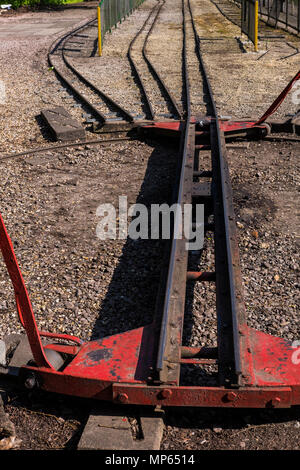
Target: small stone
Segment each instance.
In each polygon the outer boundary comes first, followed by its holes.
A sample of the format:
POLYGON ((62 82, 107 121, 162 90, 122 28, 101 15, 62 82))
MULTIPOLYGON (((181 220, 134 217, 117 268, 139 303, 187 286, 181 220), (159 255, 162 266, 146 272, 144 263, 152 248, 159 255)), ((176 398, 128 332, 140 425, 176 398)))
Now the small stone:
POLYGON ((275 275, 274 276, 274 280, 277 282, 281 281, 280 280, 280 276, 277 274, 275 275))
POLYGON ((8 303, 5 299, 4 301, 0 302, 0 310, 7 310, 8 308, 8 303))
POLYGON ((222 428, 218 427, 214 427, 213 430, 214 432, 218 434, 222 432, 222 428))
POLYGON ((6 366, 6 346, 4 341, 2 340, 0 340, 0 366, 6 366))

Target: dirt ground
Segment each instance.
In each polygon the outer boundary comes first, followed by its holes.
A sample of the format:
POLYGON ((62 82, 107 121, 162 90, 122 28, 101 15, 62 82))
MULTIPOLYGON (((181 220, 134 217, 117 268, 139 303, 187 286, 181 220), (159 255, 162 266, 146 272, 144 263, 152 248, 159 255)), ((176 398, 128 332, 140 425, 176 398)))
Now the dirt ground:
MULTIPOLYGON (((72 149, 50 151, 2 163, 0 185, 1 211, 12 239, 33 304, 39 326, 47 330, 76 335, 86 339, 113 334, 145 324, 151 319, 159 277, 163 245, 156 240, 151 242, 123 240, 101 242, 95 235, 97 223, 96 209, 101 202, 117 204, 119 194, 127 194, 128 202, 159 203, 171 200, 177 153, 176 146, 149 139, 100 147, 87 145, 72 149)), ((265 142, 251 142, 247 148, 228 150, 238 231, 246 307, 250 326, 292 341, 300 339, 299 322, 299 247, 296 240, 299 230, 298 202, 300 142, 265 142)), ((8 89, 9 100, 5 106, 1 105, 1 150, 3 154, 49 143, 49 138, 38 117, 42 107, 62 104, 84 124, 81 109, 76 108, 48 67, 46 60, 47 49, 56 36, 69 27, 61 22, 60 32, 45 28, 47 12, 23 12, 18 15, 0 16, 0 34, 16 18, 19 25, 28 21, 44 27, 32 39, 28 31, 2 40, 0 44, 0 79, 12 84, 8 89)), ((217 41, 209 41, 202 47, 221 114, 243 117, 260 115, 298 69, 297 56, 282 60, 293 48, 286 43, 299 40, 286 35, 283 40, 267 40, 258 56, 252 53, 250 44, 244 44, 248 52, 242 52, 235 37, 240 34, 237 27, 225 19, 211 1, 193 1, 200 36, 224 35, 221 48, 216 46, 217 41)), ((289 410, 167 410, 165 416, 165 430, 161 450, 232 449, 238 450, 299 449, 300 408, 289 410)), ((83 401, 36 392, 18 393, 3 393, 4 407, 16 430, 15 450, 75 450, 89 412, 88 405, 83 401)), ((189 345, 214 344, 216 327, 213 305, 214 293, 212 287, 198 286, 188 300, 193 309, 192 321, 187 320, 185 339, 189 345)), ((156 64, 180 101, 181 79, 168 74, 167 62, 161 59, 163 41, 154 52, 157 39, 167 27, 177 45, 180 41, 180 0, 169 0, 148 46, 156 64)), ((114 73, 118 75, 129 39, 152 4, 152 0, 144 3, 136 24, 129 18, 108 38, 102 64, 107 67, 115 49, 114 73), (122 35, 122 48, 114 49, 118 34, 122 35)), ((4 269, 0 263, 0 337, 21 331, 16 315, 13 294, 4 269)), ((93 13, 75 9, 51 12, 51 24, 62 20, 78 24, 93 13)), ((79 61, 89 77, 99 84, 101 63, 94 57, 79 61)), ((296 111, 290 98, 276 116, 284 117, 296 111)), ((119 82, 121 98, 131 73, 127 65, 119 82)), ((171 70, 175 73, 179 50, 167 51, 171 70)), ((200 262, 209 269, 213 263, 209 252, 200 262)))

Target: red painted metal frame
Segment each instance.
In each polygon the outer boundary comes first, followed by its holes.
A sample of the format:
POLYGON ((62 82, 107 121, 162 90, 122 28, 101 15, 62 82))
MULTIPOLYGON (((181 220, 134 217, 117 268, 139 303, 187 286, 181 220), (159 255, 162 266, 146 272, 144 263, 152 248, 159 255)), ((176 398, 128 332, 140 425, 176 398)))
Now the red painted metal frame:
MULTIPOLYGON (((15 256, 12 244, 0 214, 0 247, 14 288, 17 308, 21 323, 25 329, 36 365, 24 365, 19 372, 25 378, 33 374, 37 383, 42 389, 63 394, 130 404, 174 406, 230 407, 287 407, 300 404, 300 377, 299 360, 295 361, 295 350, 292 344, 284 340, 255 330, 246 325, 241 325, 242 335, 247 346, 246 353, 243 357, 243 370, 247 371, 242 386, 231 388, 219 387, 181 386, 177 383, 156 384, 148 378, 155 366, 154 339, 156 334, 155 323, 115 335, 84 343, 78 338, 73 336, 39 331, 24 281, 15 256), (62 353, 67 358, 64 368, 56 370, 46 356, 49 349, 62 353), (41 337, 53 338, 56 343, 42 345, 41 337), (71 346, 65 342, 76 343, 71 346)), ((261 129, 264 121, 279 105, 293 85, 300 77, 300 71, 260 120, 255 122, 249 121, 221 122, 221 129, 225 132, 234 132, 256 127, 261 129)), ((181 122, 159 123, 153 125, 176 133, 180 130, 181 122)), ((183 359, 182 363, 189 361, 183 359)))
MULTIPOLYGON (((243 133, 249 131, 260 132, 266 128, 265 122, 278 108, 284 100, 296 82, 296 81, 300 80, 300 69, 280 94, 274 101, 262 117, 255 121, 236 120, 234 121, 220 120, 220 129, 224 132, 225 136, 229 136, 233 134, 243 133)), ((165 121, 163 122, 155 122, 149 125, 143 125, 143 129, 149 129, 156 130, 171 136, 181 132, 181 121, 171 121, 169 122, 165 121)), ((190 122, 197 122, 197 118, 193 117, 190 122)), ((203 132, 203 137, 207 134, 204 130, 203 132)), ((205 116, 205 120, 209 120, 211 119, 205 116)))
POLYGON ((72 336, 40 332, 37 327, 22 275, 18 266, 11 242, 0 214, 0 247, 14 287, 20 319, 25 328, 36 364, 36 366, 23 365, 21 372, 25 378, 33 374, 41 388, 48 391, 69 395, 130 404, 176 406, 229 407, 289 407, 300 403, 300 382, 299 365, 293 361, 295 350, 291 344, 283 339, 271 336, 244 326, 243 333, 249 344, 249 357, 244 357, 249 373, 245 386, 234 389, 219 387, 184 387, 174 383, 155 385, 148 382, 149 372, 153 366, 154 324, 83 344, 78 338, 72 336), (69 356, 69 361, 63 370, 58 371, 53 368, 47 359, 46 354, 47 349, 53 349, 69 356), (76 346, 61 344, 42 345, 40 335, 75 342, 76 346))
MULTIPOLYGON (((259 124, 255 121, 230 121, 220 120, 220 128, 225 134, 229 134, 231 132, 244 132, 251 129, 258 130, 262 130, 266 128, 263 124, 259 124)), ((176 135, 181 132, 181 121, 163 121, 161 122, 156 122, 149 124, 142 125, 142 129, 148 129, 165 131, 166 135, 176 135)), ((195 117, 191 119, 191 123, 197 123, 197 118, 195 117)), ((202 136, 208 135, 208 132, 202 131, 202 136)), ((199 131, 197 135, 200 135, 199 131)))
POLYGON ((35 319, 32 307, 26 287, 14 253, 13 247, 0 213, 0 246, 4 260, 14 288, 16 302, 16 306, 20 321, 26 331, 34 359, 38 366, 52 369, 52 366, 46 356, 41 340, 41 336, 56 339, 69 340, 79 345, 83 343, 79 338, 72 336, 61 334, 55 334, 38 330, 35 319))

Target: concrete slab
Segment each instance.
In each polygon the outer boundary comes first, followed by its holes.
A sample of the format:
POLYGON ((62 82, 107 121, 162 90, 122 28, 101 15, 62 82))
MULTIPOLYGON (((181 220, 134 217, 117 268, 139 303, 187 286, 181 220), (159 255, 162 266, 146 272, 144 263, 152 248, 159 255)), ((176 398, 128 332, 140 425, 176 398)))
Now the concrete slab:
POLYGON ((78 445, 78 450, 159 450, 164 428, 163 418, 163 414, 152 412, 147 414, 139 413, 142 438, 134 439, 130 424, 127 416, 128 410, 126 407, 122 408, 110 406, 106 411, 102 404, 99 408, 93 409, 91 413, 78 445))
POLYGON ((161 442, 163 436, 164 424, 162 413, 153 413, 153 416, 141 416, 140 418, 141 422, 141 426, 144 438, 140 440, 135 440, 134 450, 159 450, 161 442))
POLYGON ((56 140, 61 141, 84 140, 86 136, 84 128, 60 105, 55 108, 41 111, 42 116, 50 128, 56 139, 56 140))
POLYGON ((123 414, 117 414, 113 416, 110 414, 105 414, 105 410, 98 411, 96 408, 91 413, 79 443, 78 450, 125 450, 132 449, 133 445, 133 438, 128 420, 123 414))

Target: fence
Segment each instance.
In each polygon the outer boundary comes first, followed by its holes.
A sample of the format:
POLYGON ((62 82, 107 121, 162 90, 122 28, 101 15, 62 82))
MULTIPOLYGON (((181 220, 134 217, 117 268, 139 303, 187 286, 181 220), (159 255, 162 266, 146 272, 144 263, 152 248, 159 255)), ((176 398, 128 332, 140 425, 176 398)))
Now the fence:
POLYGON ((258 0, 241 0, 241 28, 242 32, 246 34, 253 43, 255 51, 259 50, 258 49, 258 0))
POLYGON ((259 0, 259 14, 266 16, 269 23, 272 24, 272 19, 275 24, 280 23, 294 30, 299 33, 300 31, 300 4, 299 0, 259 0))
POLYGON ((98 7, 98 30, 99 52, 101 56, 102 52, 103 41, 106 33, 109 31, 120 22, 133 12, 133 10, 142 4, 146 0, 101 0, 98 7))
MULTIPOLYGON (((296 32, 300 34, 300 0, 259 0, 259 13, 263 18, 268 23, 273 26, 277 26, 281 27, 290 28, 296 32)), ((239 5, 241 6, 242 0, 232 0, 239 5)))

